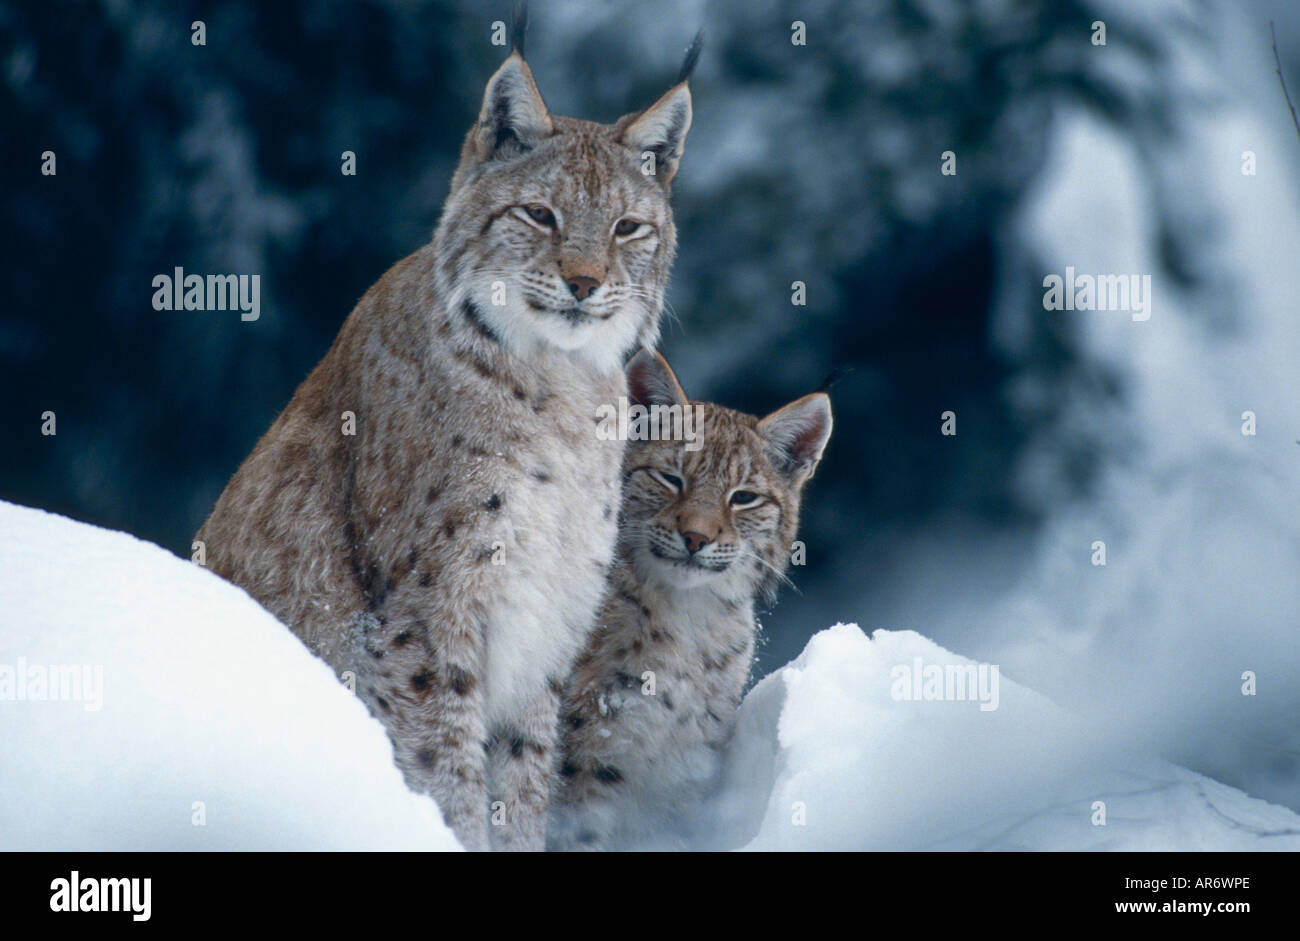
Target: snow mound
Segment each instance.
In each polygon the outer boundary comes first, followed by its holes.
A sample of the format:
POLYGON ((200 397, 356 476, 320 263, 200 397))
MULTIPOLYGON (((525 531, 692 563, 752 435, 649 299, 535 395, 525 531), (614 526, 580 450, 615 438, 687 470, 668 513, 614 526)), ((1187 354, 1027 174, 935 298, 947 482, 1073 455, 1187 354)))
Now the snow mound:
POLYGON ((393 762, 390 743, 359 700, 281 624, 236 587, 150 543, 0 501, 0 738, 6 749, 0 768, 0 850, 458 850, 433 801, 409 792, 393 762))
MULTIPOLYGON (((0 737, 7 749, 0 771, 0 850, 254 850, 459 849, 432 801, 406 790, 383 730, 354 695, 281 624, 236 587, 150 543, 0 501, 0 737)), ((869 640, 855 625, 838 625, 813 637, 799 659, 758 683, 742 705, 721 791, 698 815, 696 847, 762 850, 1047 849, 1300 850, 1300 816, 1158 759, 1112 747, 1115 730, 1089 726, 1040 695, 910 632, 876 631, 869 640), (951 669, 974 682, 940 688, 949 699, 929 699, 925 677, 951 669)))
POLYGON ((728 760, 726 782, 715 809, 718 826, 701 844, 764 850, 1300 850, 1300 816, 1162 760, 1109 746, 1105 729, 1091 728, 1042 696, 999 675, 996 698, 974 699, 901 698, 919 689, 909 679, 931 668, 978 666, 911 631, 875 631, 870 639, 855 625, 838 625, 813 637, 798 660, 764 679, 746 696, 728 760))

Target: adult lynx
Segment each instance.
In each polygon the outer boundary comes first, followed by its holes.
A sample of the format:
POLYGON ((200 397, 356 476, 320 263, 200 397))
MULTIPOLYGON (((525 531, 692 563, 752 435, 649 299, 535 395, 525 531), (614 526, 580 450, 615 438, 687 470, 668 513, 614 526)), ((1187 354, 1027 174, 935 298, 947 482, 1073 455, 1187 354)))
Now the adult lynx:
POLYGON ((523 15, 516 15, 513 52, 488 83, 477 124, 469 131, 433 242, 394 266, 359 302, 325 356, 233 477, 200 532, 211 567, 262 602, 338 672, 355 671, 358 693, 386 727, 409 786, 434 798, 466 848, 542 849, 562 682, 591 625, 614 546, 622 444, 596 436, 595 411, 626 391, 622 360, 638 344, 653 343, 676 240, 668 194, 692 115, 687 80, 699 49, 693 44, 677 83, 651 107, 606 126, 549 114, 522 55, 523 15))
POLYGON ((699 408, 698 448, 673 440, 634 441, 628 446, 617 558, 593 634, 568 681, 562 713, 562 761, 548 842, 554 849, 607 849, 672 846, 674 830, 711 782, 750 671, 755 637, 754 596, 773 597, 795 539, 803 486, 812 475, 832 431, 829 397, 821 393, 810 394, 761 419, 708 403, 689 403, 665 361, 643 351, 628 366, 631 399, 646 407, 699 408))

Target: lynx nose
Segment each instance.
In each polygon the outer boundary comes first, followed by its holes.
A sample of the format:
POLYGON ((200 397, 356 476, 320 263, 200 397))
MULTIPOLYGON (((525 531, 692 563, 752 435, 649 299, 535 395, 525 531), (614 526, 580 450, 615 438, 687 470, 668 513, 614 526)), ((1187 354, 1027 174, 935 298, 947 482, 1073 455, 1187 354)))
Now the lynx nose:
POLYGON ((565 281, 574 297, 580 300, 586 299, 590 293, 600 286, 601 282, 594 277, 578 275, 566 278, 565 281))
POLYGON ((683 539, 685 540, 689 553, 693 555, 709 544, 712 540, 700 533, 692 531, 687 531, 681 533, 683 539))

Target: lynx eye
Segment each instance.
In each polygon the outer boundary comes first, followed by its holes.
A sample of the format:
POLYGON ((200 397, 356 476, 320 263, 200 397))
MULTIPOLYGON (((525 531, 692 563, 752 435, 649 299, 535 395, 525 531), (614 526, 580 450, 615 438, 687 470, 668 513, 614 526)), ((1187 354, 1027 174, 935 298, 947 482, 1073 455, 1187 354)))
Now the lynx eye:
POLYGON ((554 228, 556 223, 555 216, 549 208, 538 204, 530 204, 523 207, 525 211, 532 220, 537 223, 544 226, 554 228))
POLYGON ((660 471, 652 471, 652 474, 662 483, 671 489, 675 492, 681 492, 684 483, 680 477, 660 471))
POLYGON ((762 501, 763 497, 759 494, 749 491, 740 490, 733 492, 730 498, 730 505, 736 508, 747 508, 755 506, 762 501))
POLYGON ((626 237, 634 234, 647 225, 632 218, 623 218, 616 223, 614 229, 614 234, 619 237, 626 237))

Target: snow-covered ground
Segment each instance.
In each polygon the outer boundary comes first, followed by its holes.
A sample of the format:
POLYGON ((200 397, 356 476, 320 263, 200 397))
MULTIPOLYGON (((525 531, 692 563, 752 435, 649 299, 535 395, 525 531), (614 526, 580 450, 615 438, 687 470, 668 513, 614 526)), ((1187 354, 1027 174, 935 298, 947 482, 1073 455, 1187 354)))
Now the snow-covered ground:
POLYGON ((384 731, 352 693, 281 624, 239 589, 154 545, 37 510, 0 502, 0 841, 0 850, 398 850, 459 848, 432 802, 406 790, 384 731), (71 677, 46 684, 53 667, 78 667, 75 689, 71 677))
MULTIPOLYGON (((0 766, 0 849, 455 849, 432 802, 406 791, 381 727, 330 670, 242 591, 149 543, 35 510, 0 502, 0 766), (50 699, 49 667, 80 666, 75 700, 50 699)), ((928 669, 971 664, 914 633, 877 631, 870 639, 856 627, 839 625, 814 637, 800 658, 755 686, 744 703, 724 791, 706 815, 699 846, 756 849, 1300 849, 1300 816, 1162 761, 1124 752, 1049 700, 985 668, 974 700, 927 700, 928 669)))
POLYGON ((1300 850, 1300 816, 1164 761, 1127 750, 1040 695, 1003 676, 978 686, 997 695, 962 699, 907 698, 930 668, 979 667, 911 631, 876 631, 869 639, 856 625, 838 625, 814 636, 798 660, 760 682, 744 701, 718 813, 719 832, 705 837, 705 845, 739 845, 755 850, 1300 850))

